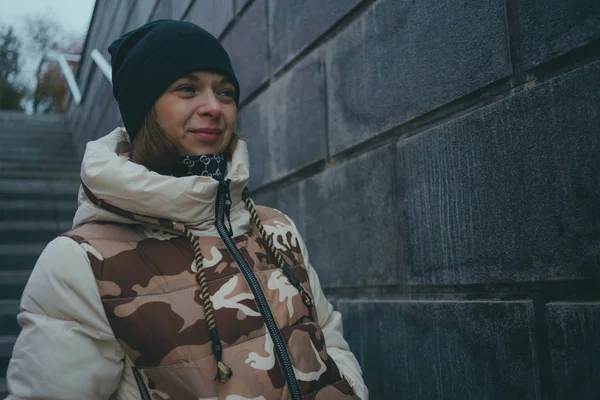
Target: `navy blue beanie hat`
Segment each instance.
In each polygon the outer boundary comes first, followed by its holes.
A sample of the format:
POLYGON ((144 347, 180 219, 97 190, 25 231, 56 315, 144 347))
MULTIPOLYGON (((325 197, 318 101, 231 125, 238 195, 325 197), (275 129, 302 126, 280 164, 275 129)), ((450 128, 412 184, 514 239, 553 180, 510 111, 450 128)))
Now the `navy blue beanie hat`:
POLYGON ((201 70, 220 73, 229 79, 236 89, 236 105, 239 101, 239 85, 228 54, 216 38, 205 30, 190 22, 170 20, 160 20, 151 22, 125 34, 111 44, 108 49, 111 56, 113 88, 113 94, 118 103, 121 115, 132 143, 145 118, 155 102, 174 81, 187 74, 201 70))

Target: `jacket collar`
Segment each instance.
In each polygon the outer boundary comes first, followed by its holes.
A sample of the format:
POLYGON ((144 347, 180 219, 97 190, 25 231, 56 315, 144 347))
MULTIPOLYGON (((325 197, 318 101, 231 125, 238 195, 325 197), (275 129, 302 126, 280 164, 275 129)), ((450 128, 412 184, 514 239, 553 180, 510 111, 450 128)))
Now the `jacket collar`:
MULTIPOLYGON (((179 232, 182 224, 198 235, 217 235, 214 225, 215 211, 215 202, 219 182, 209 177, 195 176, 177 178, 159 174, 131 161, 124 154, 129 148, 129 138, 124 128, 117 128, 106 136, 87 144, 81 168, 81 179, 86 188, 80 187, 78 198, 79 207, 75 215, 73 226, 74 228, 90 222, 113 222, 145 225, 179 232)), ((242 200, 242 192, 249 180, 249 163, 246 143, 240 140, 230 162, 227 166, 227 174, 225 178, 230 180, 230 192, 232 201, 230 218, 234 236, 247 232, 250 228, 250 216, 242 200)))

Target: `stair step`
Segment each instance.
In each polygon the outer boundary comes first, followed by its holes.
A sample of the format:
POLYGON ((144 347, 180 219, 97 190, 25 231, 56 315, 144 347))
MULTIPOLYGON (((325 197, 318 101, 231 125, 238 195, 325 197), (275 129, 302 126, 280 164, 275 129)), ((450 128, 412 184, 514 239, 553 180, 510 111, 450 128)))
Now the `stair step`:
POLYGON ((23 115, 25 116, 14 116, 7 118, 3 115, 0 115, 0 134, 24 135, 39 134, 64 133, 69 131, 68 126, 64 117, 52 118, 42 118, 23 115))
POLYGON ((8 148, 4 147, 0 147, 0 159, 6 159, 18 157, 20 159, 38 160, 43 157, 47 157, 53 159, 76 158, 74 149, 71 147, 67 147, 59 149, 47 149, 41 145, 40 147, 22 146, 15 146, 8 148))
POLYGON ((7 270, 15 270, 20 269, 31 270, 42 252, 49 242, 40 242, 38 243, 10 243, 8 244, 4 243, 0 244, 0 269, 7 270))
POLYGON ((34 147, 40 147, 36 144, 41 144, 55 146, 65 145, 72 146, 72 140, 71 136, 65 132, 55 133, 49 133, 45 132, 40 134, 23 134, 21 133, 17 135, 5 134, 4 135, 0 129, 0 143, 2 147, 16 145, 30 145, 34 147))
POLYGON ((62 134, 68 132, 68 127, 66 124, 58 122, 59 123, 26 123, 28 122, 20 123, 16 122, 4 123, 0 122, 0 135, 4 135, 8 136, 11 135, 15 136, 24 135, 37 135, 41 136, 43 135, 62 134))
POLYGON ((15 125, 0 125, 0 139, 14 137, 26 139, 30 137, 43 139, 59 137, 60 138, 72 138, 72 137, 67 126, 59 123, 59 124, 34 125, 24 124, 19 129, 15 129, 15 125))
MULTIPOLYGON (((18 335, 20 328, 17 321, 17 316, 20 310, 20 300, 0 300, 0 336, 13 335, 18 335)), ((0 376, 4 376, 1 373, 0 376)))
POLYGON ((20 129, 16 131, 22 133, 35 129, 45 130, 61 128, 65 130, 68 128, 64 117, 52 118, 42 118, 24 115, 22 118, 6 118, 0 115, 0 125, 3 131, 11 130, 15 128, 20 129))
POLYGON ((59 163, 55 161, 49 162, 47 161, 31 163, 20 160, 14 161, 0 159, 0 172, 9 171, 21 171, 44 172, 51 172, 56 174, 73 172, 74 171, 80 172, 81 163, 75 159, 71 159, 63 163, 59 163))
POLYGON ((23 220, 25 221, 4 221, 0 222, 0 242, 4 243, 13 242, 49 242, 60 234, 71 229, 72 225, 72 221, 68 220, 60 221, 51 220, 31 221, 23 220))
POLYGON ((13 120, 18 121, 31 122, 35 122, 40 121, 46 123, 57 121, 65 121, 65 117, 64 114, 33 114, 29 115, 21 111, 7 110, 2 110, 0 113, 0 123, 4 123, 13 120))
POLYGON ((58 135, 65 135, 68 131, 68 127, 65 123, 59 122, 42 123, 32 122, 4 122, 4 123, 0 121, 0 135, 9 136, 16 136, 35 135, 39 136, 58 135))
POLYGON ((71 200, 48 201, 40 200, 0 200, 0 222, 8 220, 72 220, 77 208, 77 203, 74 198, 71 200))
POLYGON ((62 144, 54 142, 40 141, 36 144, 25 143, 21 143, 14 141, 11 143, 0 143, 0 159, 4 159, 5 156, 17 155, 24 158, 37 158, 41 156, 66 157, 76 158, 75 151, 71 144, 62 144))
POLYGON ((12 352, 16 341, 16 336, 0 336, 0 376, 6 376, 6 372, 8 367, 8 365, 12 356, 12 352))
POLYGON ((0 299, 20 299, 22 295, 23 291, 31 273, 31 270, 7 270, 9 271, 0 270, 0 299))
POLYGON ((36 143, 40 143, 45 145, 49 145, 53 147, 62 144, 67 144, 72 143, 73 138, 64 128, 60 129, 47 130, 39 129, 28 130, 25 132, 22 130, 16 130, 14 129, 8 130, 0 125, 0 141, 2 144, 2 149, 6 148, 11 148, 16 145, 27 145, 35 147, 36 143))
POLYGON ((38 128, 45 129, 61 127, 64 129, 68 129, 65 118, 61 116, 56 118, 46 118, 35 116, 29 116, 25 115, 8 118, 0 114, 0 126, 2 126, 3 130, 8 130, 5 128, 21 127, 21 133, 28 131, 28 128, 38 128))
POLYGON ((79 183, 65 180, 39 180, 29 179, 25 180, 9 179, 0 179, 0 199, 31 199, 32 197, 36 199, 63 199, 67 200, 76 198, 79 188, 79 183))
POLYGON ((73 146, 68 139, 62 137, 56 138, 46 137, 38 139, 33 137, 21 138, 15 137, 2 139, 0 136, 0 149, 2 150, 2 154, 11 154, 15 151, 25 153, 40 154, 53 155, 55 152, 68 154, 69 152, 73 151, 73 146))
POLYGON ((68 181, 73 181, 77 182, 80 181, 80 173, 78 170, 74 170, 67 172, 61 172, 59 173, 51 171, 11 170, 9 171, 0 171, 0 179, 41 179, 45 178, 50 179, 54 179, 59 178, 68 181))
POLYGON ((42 152, 31 153, 21 152, 8 152, 0 151, 0 160, 7 162, 15 162, 23 164, 42 163, 48 163, 58 165, 79 165, 80 161, 76 158, 75 150, 63 153, 54 153, 50 154, 42 152))

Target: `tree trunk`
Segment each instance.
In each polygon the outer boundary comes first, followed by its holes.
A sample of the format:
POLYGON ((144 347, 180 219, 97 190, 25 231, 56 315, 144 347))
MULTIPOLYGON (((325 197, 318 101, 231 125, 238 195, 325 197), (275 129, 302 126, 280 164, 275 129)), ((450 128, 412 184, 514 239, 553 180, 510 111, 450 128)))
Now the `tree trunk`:
POLYGON ((44 53, 38 65, 36 73, 36 87, 34 92, 33 101, 33 112, 34 114, 38 112, 38 108, 41 102, 40 83, 42 75, 42 69, 47 60, 46 54, 44 53))

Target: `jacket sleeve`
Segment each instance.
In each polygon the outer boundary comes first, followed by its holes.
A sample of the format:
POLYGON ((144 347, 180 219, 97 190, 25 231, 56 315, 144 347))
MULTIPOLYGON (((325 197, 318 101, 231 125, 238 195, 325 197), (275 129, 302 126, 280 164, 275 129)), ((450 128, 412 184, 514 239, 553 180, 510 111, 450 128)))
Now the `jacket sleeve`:
POLYGON ((124 354, 113 334, 104 312, 86 252, 79 244, 66 237, 59 237, 49 244, 38 259, 22 297, 18 322, 22 329, 17 339, 7 374, 7 382, 10 395, 5 400, 36 399, 72 399, 107 400, 118 387, 123 369, 124 354))
POLYGON ((357 360, 343 336, 342 318, 340 313, 336 311, 324 295, 317 273, 310 263, 308 253, 302 238, 292 221, 294 231, 294 235, 298 238, 299 245, 308 271, 309 281, 313 294, 313 299, 318 317, 318 322, 323 332, 326 344, 328 354, 335 362, 343 377, 347 379, 358 397, 362 400, 368 400, 368 390, 363 380, 361 368, 357 360))

